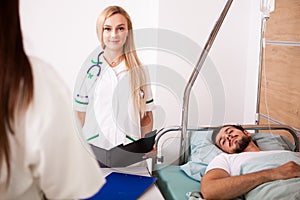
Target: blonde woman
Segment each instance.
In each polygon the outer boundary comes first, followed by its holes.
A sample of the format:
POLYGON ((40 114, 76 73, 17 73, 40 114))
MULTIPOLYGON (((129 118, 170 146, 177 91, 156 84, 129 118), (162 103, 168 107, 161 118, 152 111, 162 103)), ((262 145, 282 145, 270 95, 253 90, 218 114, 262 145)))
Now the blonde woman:
POLYGON ((110 6, 103 10, 99 16, 97 22, 97 35, 101 45, 95 50, 91 54, 87 59, 82 68, 77 79, 74 94, 74 107, 81 121, 86 138, 91 144, 107 150, 120 144, 126 144, 139 139, 152 130, 153 124, 153 119, 152 110, 154 106, 147 70, 144 67, 139 59, 135 50, 131 20, 127 12, 122 8, 118 6, 110 6))

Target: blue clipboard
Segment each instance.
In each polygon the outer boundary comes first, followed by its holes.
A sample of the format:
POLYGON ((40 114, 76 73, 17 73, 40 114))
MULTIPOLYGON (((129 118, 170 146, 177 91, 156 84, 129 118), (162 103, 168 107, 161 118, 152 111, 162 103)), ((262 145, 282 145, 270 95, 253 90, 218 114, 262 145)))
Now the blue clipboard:
POLYGON ((155 182, 157 178, 153 177, 144 176, 128 174, 116 172, 113 172, 106 176, 106 182, 100 190, 95 195, 90 198, 86 199, 89 200, 123 200, 135 200, 139 197, 155 182))

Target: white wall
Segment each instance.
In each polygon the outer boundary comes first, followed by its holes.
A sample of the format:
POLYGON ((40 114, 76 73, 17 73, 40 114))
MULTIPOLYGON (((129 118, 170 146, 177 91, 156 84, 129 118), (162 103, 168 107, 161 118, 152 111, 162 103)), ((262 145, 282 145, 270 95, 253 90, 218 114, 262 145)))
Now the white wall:
MULTIPOLYGON (((145 64, 149 65, 157 108, 155 115, 157 128, 173 125, 180 125, 183 91, 187 81, 206 41, 224 5, 227 0, 192 0, 188 1, 158 0, 133 0, 129 1, 115 0, 91 0, 87 1, 81 0, 43 0, 21 0, 21 8, 22 26, 26 47, 28 54, 37 56, 52 64, 72 90, 80 66, 88 55, 98 44, 95 29, 95 25, 98 15, 106 6, 115 4, 124 7, 131 16, 136 34, 136 45, 141 59, 145 64)), ((194 86, 191 97, 189 121, 191 125, 216 124, 233 122, 238 123, 254 123, 254 117, 256 102, 257 79, 259 52, 259 37, 260 24, 259 1, 244 0, 242 1, 234 1, 215 41, 203 68, 194 86)))
POLYGON ((28 54, 36 56, 43 59, 52 65, 60 74, 72 91, 73 89, 76 77, 81 65, 89 54, 99 45, 96 34, 96 21, 98 16, 103 9, 110 5, 119 5, 126 9, 132 19, 134 29, 152 28, 157 26, 158 18, 158 0, 146 1, 148 0, 133 0, 129 1, 115 0, 91 0, 87 1, 83 0, 21 0, 21 18, 25 47, 28 54))
MULTIPOLYGON (((232 5, 224 21, 197 80, 193 88, 194 102, 192 97, 190 104, 189 115, 189 126, 204 125, 219 125, 223 123, 254 123, 255 117, 256 96, 257 86, 257 77, 259 60, 259 40, 260 20, 259 1, 233 1, 232 5)), ((173 49, 183 48, 182 55, 186 53, 195 57, 189 57, 185 59, 173 53, 159 52, 158 57, 158 63, 165 65, 176 71, 187 81, 198 58, 202 49, 204 46, 215 23, 227 1, 224 0, 220 1, 192 0, 188 3, 181 1, 164 0, 160 2, 159 13, 159 28, 164 28, 187 37, 176 41, 173 49), (193 46, 193 42, 197 43, 198 47, 193 46)), ((166 124, 181 124, 181 113, 182 99, 179 99, 178 107, 173 107, 169 109, 166 124)), ((161 104, 168 104, 169 99, 159 99, 161 104)), ((183 97, 183 88, 180 88, 179 97, 183 97)), ((169 97, 175 101, 174 96, 169 97)))

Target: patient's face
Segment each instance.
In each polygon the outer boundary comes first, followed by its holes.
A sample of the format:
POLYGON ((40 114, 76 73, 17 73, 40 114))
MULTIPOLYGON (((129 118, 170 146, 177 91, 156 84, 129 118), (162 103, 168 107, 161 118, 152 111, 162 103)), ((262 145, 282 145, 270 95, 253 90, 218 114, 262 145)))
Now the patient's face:
POLYGON ((248 132, 244 131, 244 132, 231 126, 227 126, 222 128, 216 137, 216 145, 222 150, 227 153, 239 153, 244 151, 244 150, 249 144, 251 140, 251 138, 248 134, 248 132))

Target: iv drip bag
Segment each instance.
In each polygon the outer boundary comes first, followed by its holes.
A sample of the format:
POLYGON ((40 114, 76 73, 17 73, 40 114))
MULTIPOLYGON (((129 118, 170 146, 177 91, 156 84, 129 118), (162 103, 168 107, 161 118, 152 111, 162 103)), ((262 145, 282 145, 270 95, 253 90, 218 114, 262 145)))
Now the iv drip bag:
POLYGON ((274 11, 275 7, 275 0, 261 0, 261 2, 260 9, 263 15, 263 18, 268 18, 271 12, 274 11))

